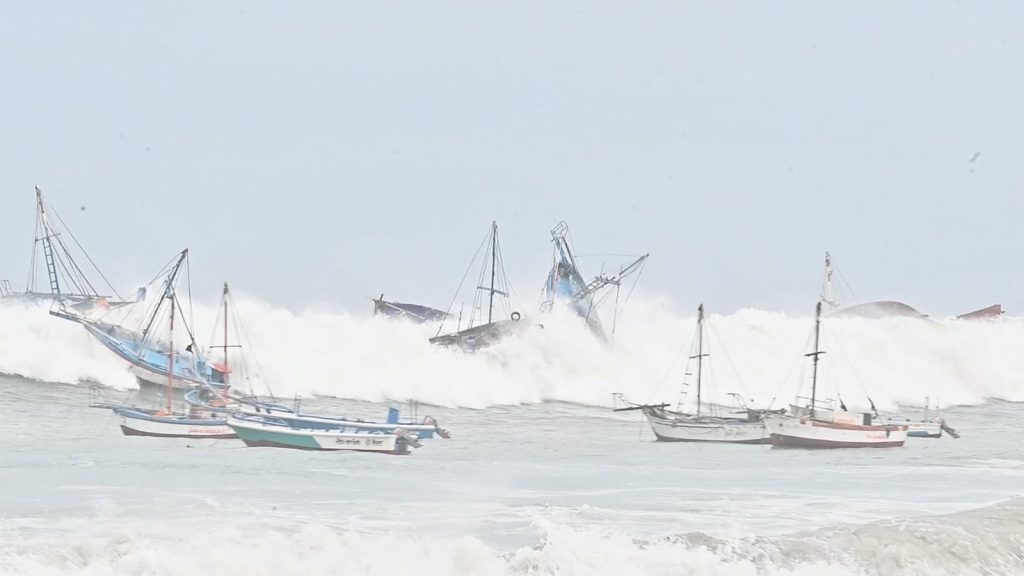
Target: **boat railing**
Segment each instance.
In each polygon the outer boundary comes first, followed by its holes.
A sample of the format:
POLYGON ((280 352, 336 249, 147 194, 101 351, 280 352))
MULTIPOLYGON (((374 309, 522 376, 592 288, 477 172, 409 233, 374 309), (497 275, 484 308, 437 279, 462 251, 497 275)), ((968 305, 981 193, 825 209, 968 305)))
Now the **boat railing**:
POLYGON ((0 282, 0 297, 10 297, 14 293, 14 289, 12 283, 6 279, 2 279, 0 282))

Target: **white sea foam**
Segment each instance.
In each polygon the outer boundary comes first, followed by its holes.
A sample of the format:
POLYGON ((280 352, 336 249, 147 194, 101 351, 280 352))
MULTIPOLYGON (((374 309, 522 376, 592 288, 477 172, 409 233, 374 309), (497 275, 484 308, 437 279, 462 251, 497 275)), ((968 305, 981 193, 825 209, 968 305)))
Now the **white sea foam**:
MULTIPOLYGON (((572 314, 529 315, 521 321, 544 325, 472 355, 432 346, 426 341, 438 328, 362 314, 309 311, 297 313, 243 297, 237 304, 250 341, 243 353, 250 368, 246 377, 257 392, 265 392, 264 380, 278 396, 321 394, 374 401, 415 399, 440 405, 474 407, 554 400, 608 406, 613 392, 623 392, 633 401, 673 401, 678 397, 693 330, 693 315, 680 314, 666 301, 634 301, 620 319, 611 345, 597 341, 572 314), (258 359, 262 375, 252 368, 253 358, 258 359)), ((869 394, 881 408, 904 404, 920 405, 926 396, 946 404, 978 404, 989 398, 1024 401, 1024 380, 1018 368, 1018 351, 1024 349, 1024 319, 1007 317, 992 321, 920 320, 907 318, 826 320, 821 383, 826 393, 838 390, 851 407, 864 405, 869 394)), ((764 406, 774 399, 776 407, 789 403, 799 386, 808 382, 805 354, 812 325, 810 318, 745 309, 727 316, 710 315, 708 345, 712 355, 705 367, 706 398, 726 400, 725 392, 736 391, 764 406)), ((87 337, 79 326, 46 315, 45 307, 0 306, 0 371, 42 380, 73 383, 92 379, 120 389, 135 385, 120 360, 87 337)), ((198 338, 210 339, 217 308, 198 305, 196 315, 198 338)))
POLYGON ((588 576, 632 574, 757 576, 834 574, 875 576, 1008 575, 1024 572, 1024 510, 1020 501, 1010 501, 983 509, 935 517, 829 528, 778 537, 750 537, 724 540, 697 533, 644 542, 613 532, 571 528, 538 520, 538 545, 499 552, 475 537, 436 537, 400 532, 369 534, 321 524, 263 523, 251 517, 207 518, 135 525, 82 527, 71 537, 60 533, 61 522, 40 530, 7 530, 0 547, 0 572, 31 576, 134 574, 172 575, 199 574, 245 574, 253 576, 291 574, 421 574, 425 576, 573 575, 588 576))

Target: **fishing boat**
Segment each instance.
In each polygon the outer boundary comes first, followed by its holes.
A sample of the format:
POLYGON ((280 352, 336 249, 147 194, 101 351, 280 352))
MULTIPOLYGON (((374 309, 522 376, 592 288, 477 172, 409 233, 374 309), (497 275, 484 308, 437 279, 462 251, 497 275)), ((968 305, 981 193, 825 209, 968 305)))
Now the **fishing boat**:
MULTIPOLYGON (((837 273, 840 279, 843 279, 829 252, 825 252, 825 260, 824 275, 819 300, 827 306, 828 316, 875 319, 899 317, 923 319, 928 316, 909 305, 902 302, 889 300, 864 302, 849 306, 843 306, 840 296, 839 284, 835 281, 837 273)), ((847 283, 847 292, 849 288, 847 283)))
MULTIPOLYGON (((705 352, 704 309, 703 304, 698 307, 696 345, 695 353, 688 358, 696 363, 696 408, 690 412, 681 411, 679 406, 674 410, 668 410, 668 404, 632 405, 615 411, 641 410, 651 426, 657 440, 673 442, 714 442, 748 444, 769 444, 770 440, 763 421, 767 410, 756 410, 740 406, 740 410, 732 409, 724 413, 725 407, 711 403, 705 403, 702 398, 703 386, 702 376, 704 359, 710 355, 705 352)), ((734 399, 741 400, 739 394, 732 394, 734 399)))
MULTIPOLYGON (((138 329, 129 328, 117 322, 106 321, 107 315, 94 318, 63 306, 50 311, 50 315, 81 324, 88 333, 107 349, 125 361, 141 387, 162 391, 168 383, 167 372, 173 373, 172 386, 181 391, 223 380, 224 376, 218 369, 206 362, 194 340, 191 327, 185 322, 185 327, 190 340, 183 353, 172 354, 170 344, 157 338, 153 329, 161 310, 169 300, 164 294, 151 305, 138 329)), ((175 282, 188 256, 188 249, 179 253, 157 276, 151 283, 164 286, 161 290, 166 290, 167 281, 175 282)), ((122 309, 130 313, 142 300, 122 309)))
POLYGON ((820 335, 822 308, 822 301, 818 300, 815 311, 814 350, 805 355, 812 358, 811 396, 807 398, 797 398, 798 403, 791 405, 788 413, 766 415, 764 421, 773 445, 780 447, 815 448, 899 447, 904 445, 908 432, 907 424, 874 424, 877 411, 869 397, 873 413, 848 413, 844 402, 839 401, 839 410, 835 410, 833 400, 818 400, 818 367, 820 358, 825 352, 820 349, 820 335), (805 405, 799 400, 808 400, 805 405))
POLYGON ((35 187, 36 209, 35 236, 28 280, 24 290, 16 290, 10 279, 0 280, 0 300, 31 303, 44 302, 56 302, 67 308, 72 308, 82 312, 88 312, 96 308, 104 310, 132 303, 120 295, 97 266, 59 215, 46 200, 40 187, 35 187), (103 295, 79 264, 74 252, 78 253, 92 267, 92 272, 102 280, 109 292, 103 295), (39 271, 42 266, 46 272, 46 283, 39 282, 39 271))
POLYGON ((400 428, 390 433, 375 433, 359 432, 345 428, 331 429, 298 429, 278 423, 274 417, 235 414, 229 417, 228 424, 235 433, 249 447, 270 447, 325 451, 338 451, 342 450, 404 455, 409 453, 409 448, 416 448, 420 446, 417 439, 400 428))
MULTIPOLYGON (((286 414, 277 413, 273 414, 273 421, 296 429, 331 430, 343 429, 358 433, 392 433, 396 430, 400 429, 421 439, 427 439, 432 438, 436 435, 446 439, 450 437, 450 433, 441 427, 433 417, 427 415, 421 423, 400 422, 398 409, 390 408, 386 422, 380 422, 293 413, 286 414)), ((241 407, 240 412, 249 415, 259 415, 260 413, 250 408, 241 407)))
MULTIPOLYGON (((293 408, 278 403, 261 400, 251 389, 245 392, 233 383, 236 368, 246 369, 246 363, 232 361, 230 351, 242 349, 245 338, 228 284, 224 283, 218 315, 214 325, 222 326, 223 337, 222 344, 208 347, 222 350, 223 354, 219 363, 212 364, 217 379, 204 385, 195 387, 184 394, 184 400, 188 405, 225 418, 230 414, 265 418, 269 422, 299 430, 344 430, 357 433, 392 433, 398 428, 421 439, 432 438, 435 434, 447 438, 449 432, 439 427, 434 417, 427 416, 422 423, 400 422, 398 409, 390 408, 386 422, 377 422, 355 419, 299 414, 297 399, 293 408), (229 336, 233 324, 239 337, 234 344, 229 336)), ((264 384, 269 392, 269 386, 264 380, 264 384)))
POLYGON ((205 415, 193 405, 187 414, 178 414, 174 412, 175 378, 175 320, 179 315, 189 334, 193 351, 197 350, 191 330, 184 315, 180 313, 176 282, 183 265, 187 259, 187 248, 180 255, 165 280, 161 298, 157 302, 142 334, 149 334, 166 302, 168 323, 167 358, 165 375, 165 408, 151 411, 127 407, 114 408, 114 412, 121 417, 121 428, 124 435, 184 438, 233 438, 235 433, 228 426, 225 418, 214 415, 205 415))
POLYGON ((891 416, 883 419, 886 424, 904 424, 908 426, 908 438, 941 438, 944 432, 954 439, 960 438, 959 432, 950 426, 940 414, 938 404, 933 408, 929 397, 926 397, 923 413, 919 419, 891 416))
MULTIPOLYGON (((504 270, 498 237, 497 222, 493 222, 481 247, 487 246, 486 252, 490 257, 483 259, 471 309, 466 320, 467 326, 462 328, 463 314, 458 314, 458 324, 454 332, 444 333, 445 323, 443 319, 435 337, 430 338, 430 343, 441 346, 454 347, 470 352, 493 345, 508 336, 520 332, 526 328, 527 322, 521 322, 521 313, 511 310, 509 282, 504 270), (503 311, 502 315, 504 319, 495 315, 495 296, 499 296, 499 305, 503 311), (489 285, 484 285, 486 277, 490 278, 489 285), (487 322, 478 324, 485 318, 487 322), (482 313, 486 310, 486 316, 482 313)), ((478 249, 446 313, 446 318, 451 315, 451 307, 459 295, 469 273, 480 254, 478 249)))
POLYGON ((552 267, 549 272, 544 288, 541 311, 549 311, 559 305, 564 305, 581 317, 592 332, 600 339, 608 340, 598 312, 601 290, 614 286, 616 294, 612 330, 613 334, 618 315, 619 289, 627 277, 642 270, 649 254, 637 257, 614 274, 601 273, 588 282, 583 277, 574 251, 569 241, 568 226, 565 221, 560 221, 551 231, 554 246, 552 267))
POLYGON ((382 293, 379 298, 372 299, 374 303, 374 316, 380 315, 391 318, 398 318, 412 321, 418 323, 440 321, 444 319, 449 315, 446 312, 422 305, 387 301, 382 293))

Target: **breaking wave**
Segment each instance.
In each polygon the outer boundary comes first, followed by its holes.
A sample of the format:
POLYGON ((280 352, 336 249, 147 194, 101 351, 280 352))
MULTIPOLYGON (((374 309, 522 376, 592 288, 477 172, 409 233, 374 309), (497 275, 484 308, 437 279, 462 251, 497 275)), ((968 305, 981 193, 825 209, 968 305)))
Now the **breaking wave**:
POLYGON ((319 524, 262 524, 249 517, 232 517, 230 524, 194 518, 185 524, 164 524, 161 533, 129 527, 115 529, 105 526, 62 534, 56 529, 15 531, 0 541, 0 572, 30 576, 133 574, 183 575, 240 573, 252 576, 290 574, 421 574, 425 576, 573 575, 588 576, 633 574, 758 576, 769 575, 843 575, 876 576, 1007 575, 1024 573, 1024 501, 1014 500, 983 509, 935 517, 829 528, 784 536, 719 539, 699 532, 651 541, 640 541, 612 532, 571 528, 539 520, 535 522, 539 544, 510 551, 498 551, 475 537, 420 536, 396 532, 370 534, 319 524))
MULTIPOLYGON (((668 301, 633 301, 618 322, 613 342, 608 345, 591 336, 579 319, 566 312, 526 317, 521 321, 542 325, 474 355, 438 348, 426 342, 438 327, 358 314, 309 310, 297 313, 243 297, 236 301, 247 334, 243 378, 254 391, 284 396, 317 394, 373 401, 413 399, 439 405, 469 407, 540 402, 550 400, 609 406, 613 392, 623 392, 633 401, 673 401, 678 397, 694 328, 694 315, 676 312, 668 301)), ((880 408, 899 404, 920 405, 926 396, 945 405, 982 403, 989 398, 1024 401, 1024 379, 1017 367, 1019 350, 1024 349, 1024 319, 1005 317, 990 321, 843 318, 826 321, 824 373, 851 406, 860 406, 868 393, 880 408)), ((807 376, 803 372, 811 319, 755 310, 743 310, 733 314, 709 317, 706 393, 725 401, 725 393, 736 391, 762 405, 787 403, 807 376)), ((69 383, 96 381, 115 388, 132 388, 136 383, 118 359, 89 338, 80 326, 48 316, 45 306, 0 305, 0 372, 46 381, 69 383)), ((200 340, 209 340, 216 317, 215 306, 197 306, 196 323, 200 340)))

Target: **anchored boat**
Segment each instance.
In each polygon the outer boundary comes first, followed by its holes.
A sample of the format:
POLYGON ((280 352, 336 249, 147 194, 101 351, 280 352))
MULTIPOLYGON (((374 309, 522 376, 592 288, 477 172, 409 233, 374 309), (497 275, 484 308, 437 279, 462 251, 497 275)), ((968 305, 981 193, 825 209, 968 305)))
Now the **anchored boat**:
MULTIPOLYGON (((909 427, 904 424, 874 424, 876 413, 848 413, 844 402, 839 401, 839 410, 834 410, 832 400, 820 402, 817 395, 819 358, 826 352, 820 350, 820 335, 822 303, 819 299, 815 312, 814 351, 805 355, 812 358, 811 396, 806 404, 792 404, 787 414, 771 414, 766 416, 764 421, 773 445, 781 447, 820 448, 896 447, 905 445, 909 427)), ((873 408, 874 403, 868 398, 873 408)))
POLYGON ((238 437, 251 447, 272 447, 308 450, 333 451, 345 450, 405 455, 409 453, 409 449, 421 446, 417 439, 400 428, 391 433, 375 433, 359 432, 345 428, 333 429, 297 429, 281 423, 273 416, 263 416, 234 414, 229 418, 228 423, 238 437))
MULTIPOLYGON (((616 411, 641 410, 647 419, 658 441, 695 442, 714 442, 752 444, 768 444, 770 440, 763 421, 764 415, 769 411, 750 409, 744 406, 731 410, 716 404, 705 403, 702 398, 703 386, 702 376, 704 359, 710 355, 705 352, 704 308, 702 303, 698 308, 696 344, 696 351, 689 358, 696 361, 696 403, 693 411, 669 410, 668 404, 634 405, 616 411)), ((742 403, 742 397, 732 393, 733 398, 742 403)))

